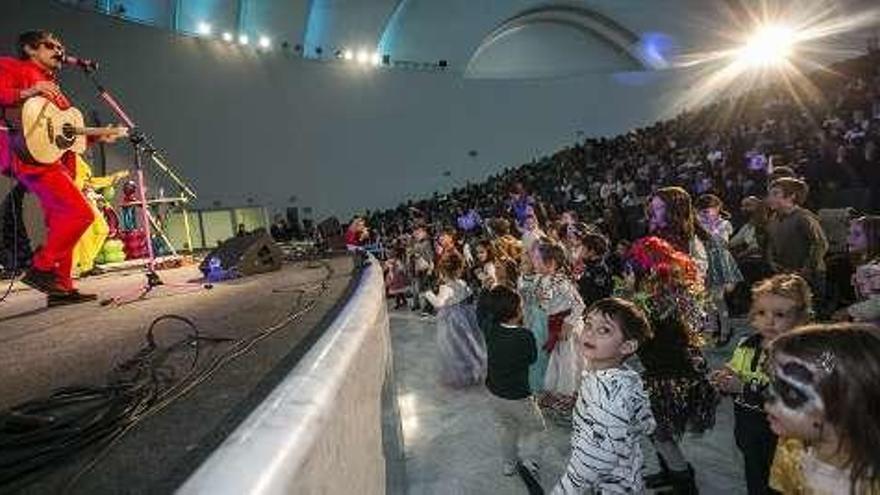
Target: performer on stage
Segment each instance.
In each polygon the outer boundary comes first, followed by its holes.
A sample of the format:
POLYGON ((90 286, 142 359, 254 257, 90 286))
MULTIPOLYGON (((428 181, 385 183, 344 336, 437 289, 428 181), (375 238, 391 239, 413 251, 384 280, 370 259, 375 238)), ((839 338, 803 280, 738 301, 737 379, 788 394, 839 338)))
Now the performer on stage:
MULTIPOLYGON (((94 219, 93 213, 82 193, 73 182, 75 170, 75 153, 68 151, 56 164, 42 165, 29 162, 12 150, 12 137, 9 131, 0 131, 0 172, 12 175, 36 195, 43 210, 47 234, 45 244, 34 255, 32 265, 21 281, 48 295, 49 306, 78 303, 95 300, 96 295, 82 293, 74 288, 71 272, 73 248, 94 219)), ((62 110, 72 106, 57 84, 56 73, 61 66, 66 49, 56 35, 40 30, 21 33, 18 42, 18 58, 0 57, 0 110, 7 119, 11 111, 19 108, 28 98, 39 95, 48 99, 62 110)), ((107 136, 98 139, 105 142, 114 142, 117 136, 107 136)))
POLYGON ((98 200, 101 195, 99 191, 105 188, 113 186, 116 181, 129 175, 129 171, 122 171, 106 176, 99 177, 93 176, 91 166, 80 156, 76 156, 76 170, 75 183, 78 189, 83 192, 94 215, 94 220, 80 238, 73 250, 73 275, 84 276, 95 273, 95 259, 100 252, 110 232, 110 228, 102 211, 98 209, 98 200))

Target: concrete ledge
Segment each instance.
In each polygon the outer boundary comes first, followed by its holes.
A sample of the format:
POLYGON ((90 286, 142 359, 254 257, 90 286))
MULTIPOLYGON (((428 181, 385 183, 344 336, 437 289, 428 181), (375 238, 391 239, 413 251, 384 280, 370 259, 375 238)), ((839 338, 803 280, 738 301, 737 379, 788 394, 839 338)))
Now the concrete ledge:
POLYGON ((250 415, 179 489, 178 494, 314 494, 356 493, 366 495, 385 493, 385 464, 382 441, 382 395, 390 353, 389 323, 381 268, 373 259, 364 270, 357 288, 336 319, 290 374, 250 415))

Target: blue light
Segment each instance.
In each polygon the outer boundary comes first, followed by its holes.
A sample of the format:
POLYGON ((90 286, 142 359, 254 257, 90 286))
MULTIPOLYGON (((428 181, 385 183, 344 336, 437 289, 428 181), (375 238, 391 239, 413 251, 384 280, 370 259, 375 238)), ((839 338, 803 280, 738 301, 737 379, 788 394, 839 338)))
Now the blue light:
POLYGON ((677 54, 678 50, 677 44, 672 36, 659 32, 648 32, 642 34, 639 44, 639 50, 648 63, 655 69, 662 69, 668 67, 677 54))

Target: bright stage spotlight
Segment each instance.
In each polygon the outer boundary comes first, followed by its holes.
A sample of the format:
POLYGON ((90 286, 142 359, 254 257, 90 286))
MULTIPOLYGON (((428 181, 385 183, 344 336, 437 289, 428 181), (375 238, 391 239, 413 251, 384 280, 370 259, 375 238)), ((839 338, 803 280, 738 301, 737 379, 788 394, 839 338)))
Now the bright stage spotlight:
POLYGON ((246 35, 240 35, 238 39, 239 44, 244 45, 248 45, 249 43, 249 37, 246 35))
POLYGON ((786 62, 792 54, 794 46, 797 41, 797 34, 793 29, 780 25, 766 25, 759 28, 739 51, 736 58, 739 62, 752 67, 765 67, 777 65, 786 62))
POLYGON ((347 50, 349 49, 345 50, 343 56, 345 60, 351 60, 354 58, 354 54, 352 50, 347 50))
POLYGON ((197 26, 197 30, 198 34, 206 36, 211 34, 212 32, 212 25, 206 22, 199 22, 197 26))
POLYGON ((366 64, 370 59, 370 56, 368 52, 364 50, 360 50, 357 55, 357 59, 358 63, 362 64, 366 64))
POLYGON ((261 48, 268 49, 271 45, 271 39, 266 36, 260 36, 259 41, 259 45, 261 48))
POLYGON ((233 35, 229 32, 224 32, 222 35, 222 39, 227 42, 231 42, 233 39, 233 35))

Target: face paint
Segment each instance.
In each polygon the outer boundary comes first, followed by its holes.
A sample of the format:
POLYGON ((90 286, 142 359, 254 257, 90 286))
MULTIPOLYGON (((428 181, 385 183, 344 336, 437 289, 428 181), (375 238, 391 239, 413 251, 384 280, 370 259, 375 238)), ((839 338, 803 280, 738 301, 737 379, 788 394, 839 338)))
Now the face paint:
POLYGON ((824 422, 825 406, 818 388, 821 377, 833 370, 833 356, 825 355, 815 364, 782 354, 776 354, 769 364, 768 376, 770 376, 770 382, 766 392, 766 408, 771 427, 777 434, 809 440, 813 439, 821 433, 817 426, 824 422))
POLYGON ((809 364, 795 358, 791 358, 782 362, 774 360, 768 392, 771 400, 779 400, 786 408, 797 411, 807 408, 824 411, 824 404, 817 389, 816 391, 818 370, 809 364))

